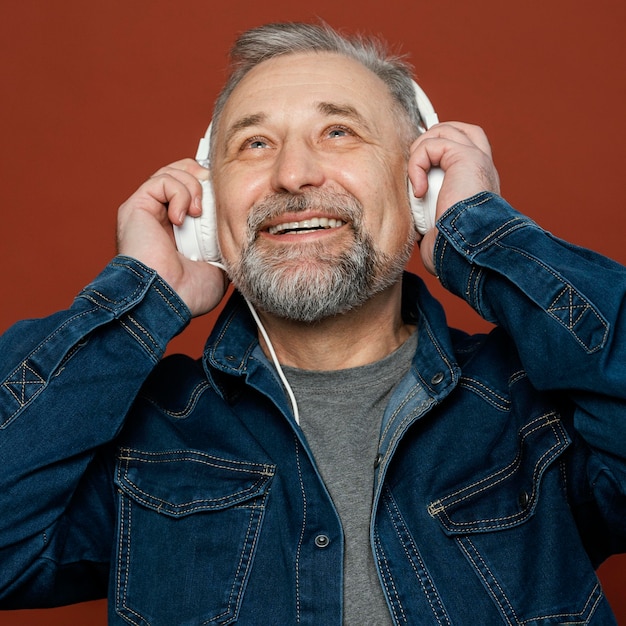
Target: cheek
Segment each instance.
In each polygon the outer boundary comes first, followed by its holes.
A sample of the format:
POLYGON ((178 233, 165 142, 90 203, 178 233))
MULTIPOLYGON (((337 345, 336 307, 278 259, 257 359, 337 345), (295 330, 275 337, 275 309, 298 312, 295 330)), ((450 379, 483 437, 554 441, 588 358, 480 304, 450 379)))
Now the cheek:
POLYGON ((221 178, 215 182, 214 191, 216 206, 217 230, 221 250, 224 257, 229 258, 236 255, 247 239, 247 219, 250 208, 261 196, 253 181, 238 180, 238 181, 221 178))
POLYGON ((227 261, 232 262, 239 257, 239 251, 245 241, 246 235, 246 214, 235 203, 227 198, 216 199, 216 227, 219 246, 222 258, 227 261))
POLYGON ((379 181, 378 185, 371 187, 367 197, 363 196, 363 201, 368 203, 365 207, 365 227, 383 247, 394 247, 405 244, 408 232, 414 227, 410 209, 407 178, 404 173, 403 164, 398 164, 396 172, 385 167, 385 175, 381 177, 379 169, 377 176, 371 175, 370 181, 379 181))

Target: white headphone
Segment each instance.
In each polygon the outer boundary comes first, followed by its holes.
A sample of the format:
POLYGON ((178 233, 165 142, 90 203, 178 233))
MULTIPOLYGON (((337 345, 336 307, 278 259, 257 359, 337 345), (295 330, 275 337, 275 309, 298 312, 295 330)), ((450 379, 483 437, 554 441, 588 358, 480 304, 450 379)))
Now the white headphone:
MULTIPOLYGON (((174 225, 174 231, 177 248, 187 258, 209 262, 216 262, 221 260, 217 237, 217 228, 214 197, 212 187, 209 181, 202 181, 202 216, 194 218, 187 216, 181 226, 174 225)), ((434 227, 435 221, 437 199, 443 180, 443 171, 439 168, 431 168, 428 174, 428 192, 421 198, 416 198, 409 181, 408 191, 413 218, 418 231, 423 234, 434 227)), ((430 101, 422 89, 413 80, 417 108, 426 130, 438 122, 438 117, 430 101)), ((211 123, 204 136, 200 140, 195 160, 204 167, 209 167, 211 123)))

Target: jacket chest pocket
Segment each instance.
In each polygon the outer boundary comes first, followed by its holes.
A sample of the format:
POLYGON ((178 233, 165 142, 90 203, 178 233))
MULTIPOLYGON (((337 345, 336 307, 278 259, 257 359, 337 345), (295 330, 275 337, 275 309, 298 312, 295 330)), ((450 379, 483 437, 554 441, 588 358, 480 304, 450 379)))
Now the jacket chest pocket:
POLYGON ((562 469, 559 460, 571 441, 557 414, 547 413, 527 423, 519 431, 517 454, 508 463, 431 503, 428 507, 429 514, 438 520, 445 534, 454 540, 494 602, 505 624, 537 626, 541 625, 607 623, 591 621, 602 604, 603 595, 593 570, 584 551, 565 496, 562 469))
POLYGON ((194 626, 202 624, 228 624, 236 619, 256 549, 270 486, 275 470, 274 466, 221 459, 198 451, 146 452, 122 448, 119 454, 115 479, 119 494, 118 539, 114 577, 116 610, 128 623, 140 625, 194 626))

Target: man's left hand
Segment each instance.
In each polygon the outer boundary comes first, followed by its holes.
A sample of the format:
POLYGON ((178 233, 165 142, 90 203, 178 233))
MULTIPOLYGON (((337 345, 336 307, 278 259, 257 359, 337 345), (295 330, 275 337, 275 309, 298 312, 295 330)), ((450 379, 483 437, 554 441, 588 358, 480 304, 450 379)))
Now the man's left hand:
MULTIPOLYGON (((483 130, 477 126, 459 122, 448 122, 434 125, 411 145, 408 171, 416 197, 422 197, 427 191, 427 173, 433 167, 440 167, 444 172, 444 179, 437 201, 436 218, 441 217, 446 210, 458 202, 484 191, 499 193, 499 178, 492 159, 491 147, 483 130)), ((424 265, 430 273, 435 274, 433 254, 437 231, 436 227, 426 233, 420 243, 420 251, 424 265)))

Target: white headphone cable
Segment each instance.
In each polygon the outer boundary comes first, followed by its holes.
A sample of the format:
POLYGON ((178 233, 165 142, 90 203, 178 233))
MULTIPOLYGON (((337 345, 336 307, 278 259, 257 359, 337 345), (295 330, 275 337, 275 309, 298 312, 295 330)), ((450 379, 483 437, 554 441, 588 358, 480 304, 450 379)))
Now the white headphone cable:
MULTIPOLYGON (((246 303, 265 342, 271 357, 274 366, 288 396, 291 404, 295 422, 300 426, 300 419, 298 405, 293 391, 284 373, 268 334, 257 312, 252 304, 248 299, 244 298, 246 303)), ((208 261, 209 264, 226 271, 225 266, 218 262, 208 261)))

